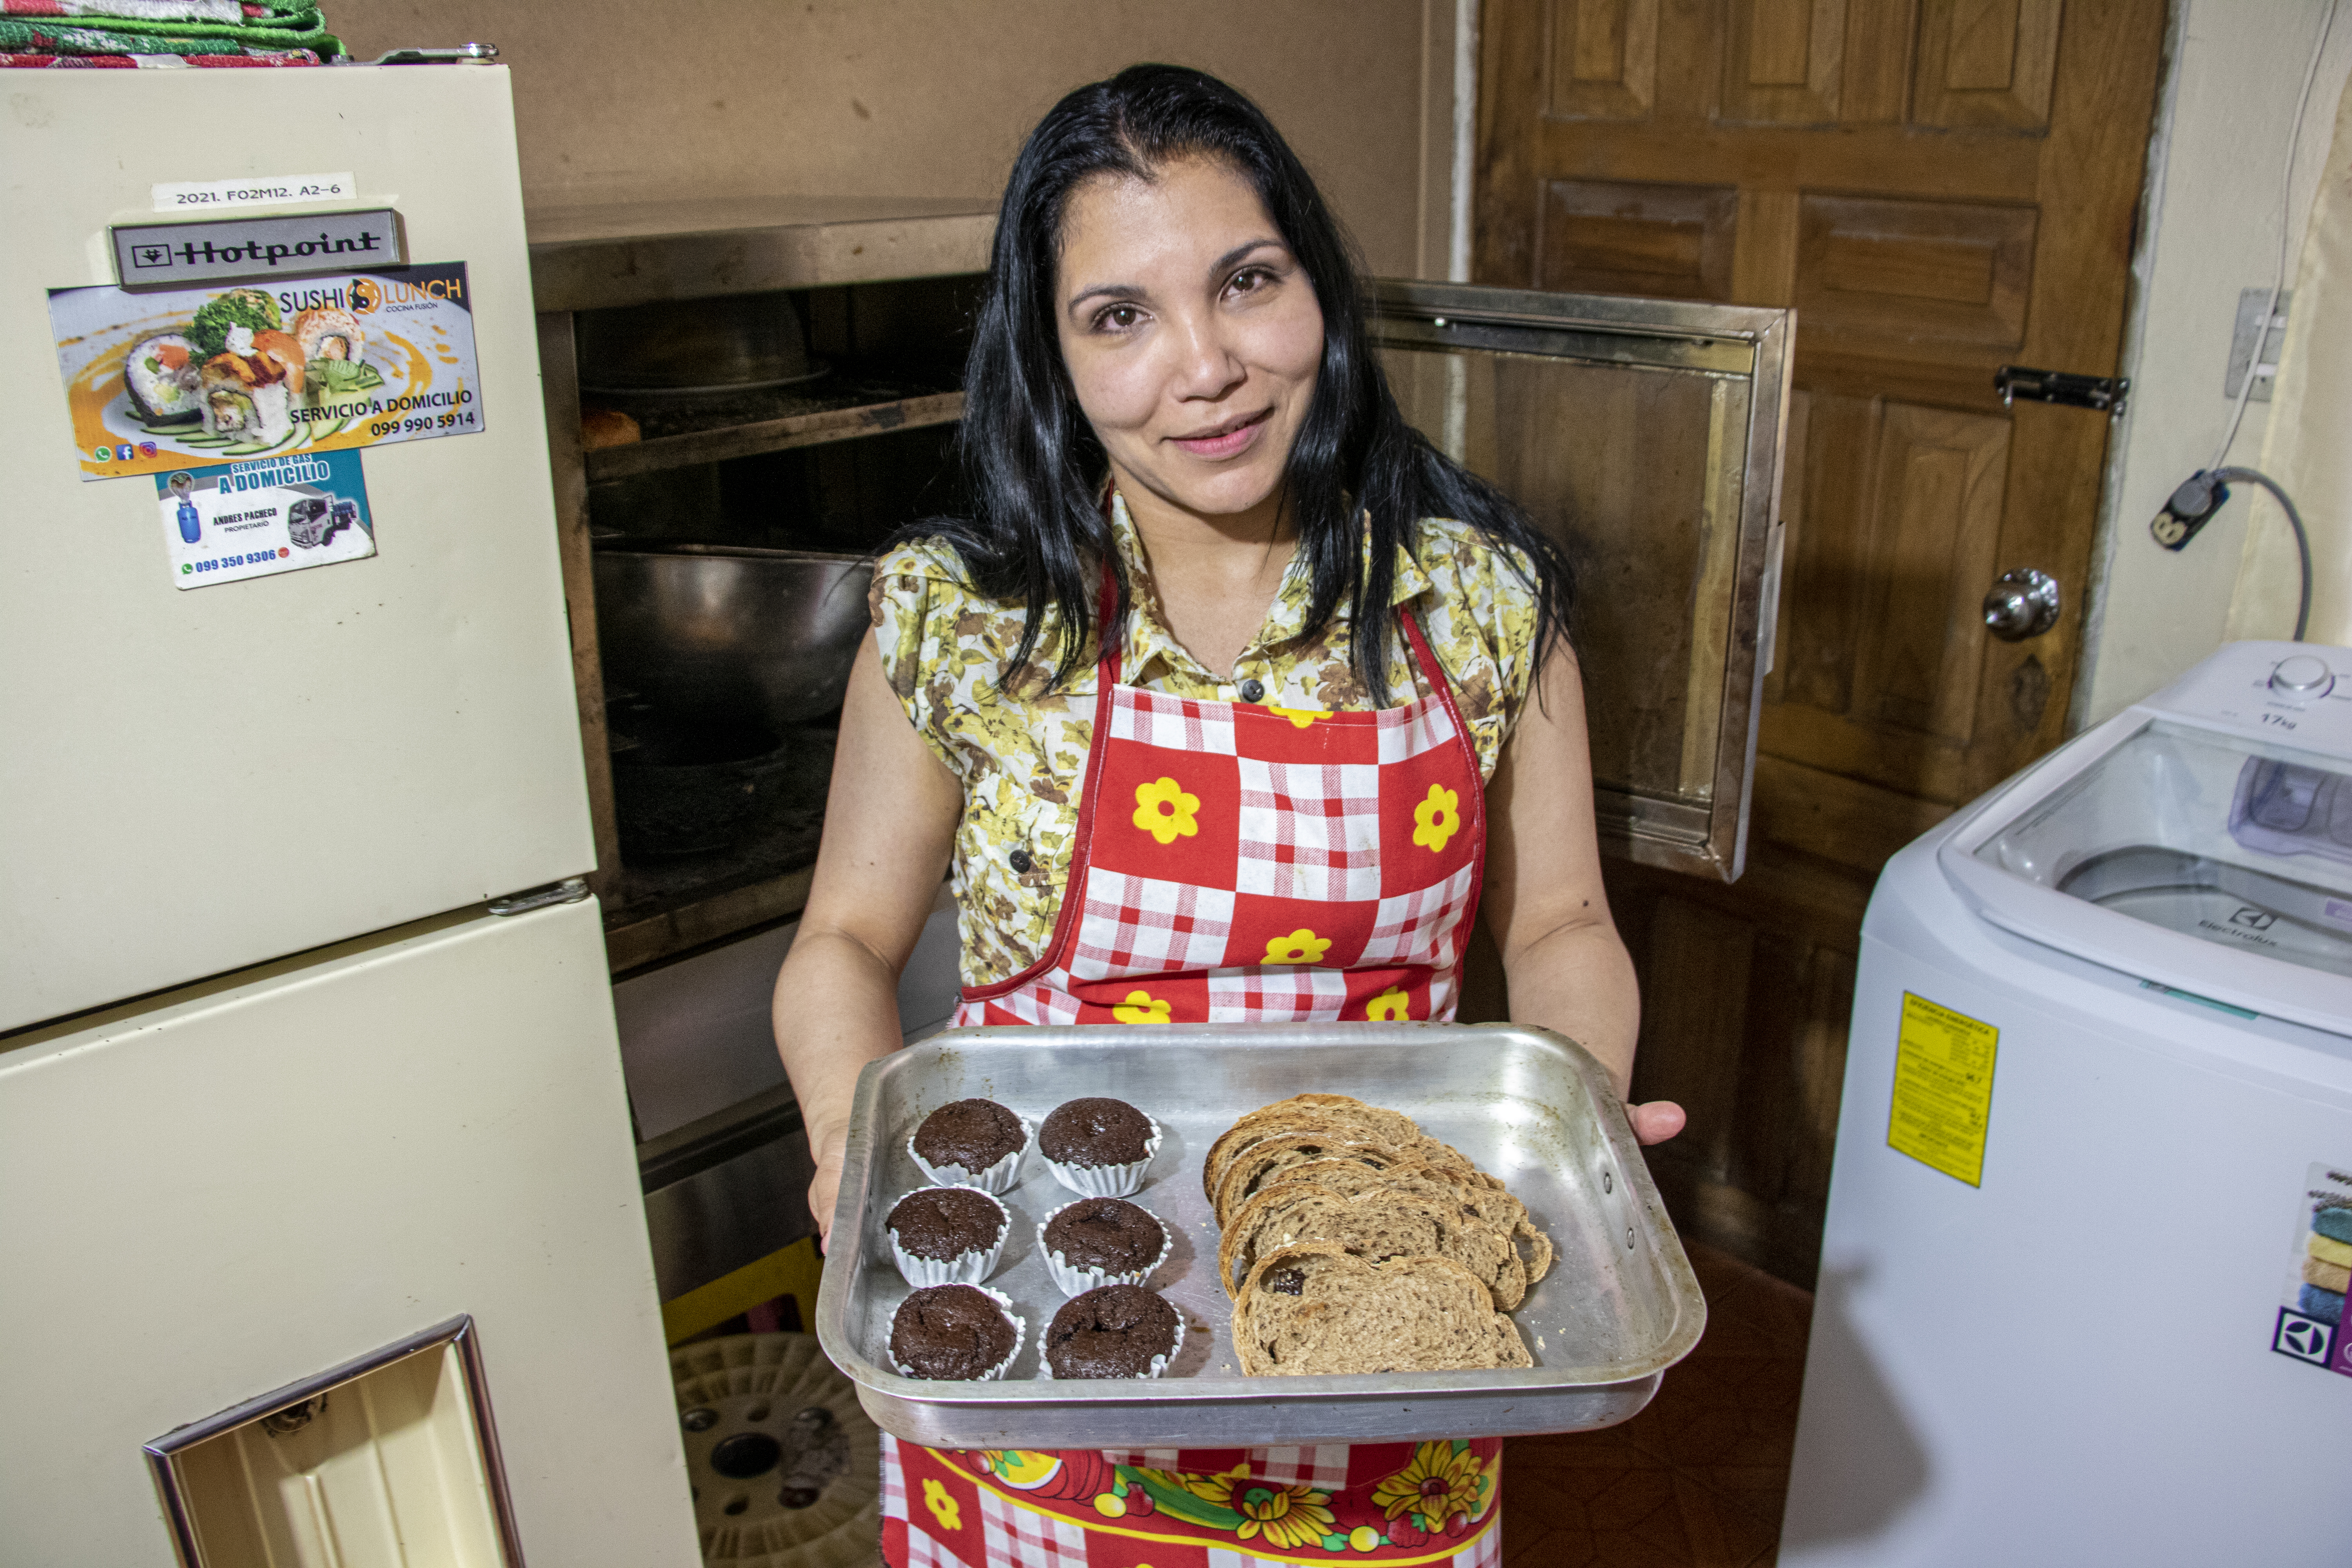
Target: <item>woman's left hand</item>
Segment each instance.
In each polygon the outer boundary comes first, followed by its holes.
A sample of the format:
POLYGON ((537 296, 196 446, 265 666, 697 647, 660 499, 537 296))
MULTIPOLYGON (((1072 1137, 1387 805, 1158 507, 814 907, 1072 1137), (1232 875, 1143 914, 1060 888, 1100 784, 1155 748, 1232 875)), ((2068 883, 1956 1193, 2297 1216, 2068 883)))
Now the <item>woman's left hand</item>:
POLYGON ((1661 1143, 1674 1137, 1683 1131, 1686 1122, 1686 1116, 1682 1107, 1672 1101, 1659 1100, 1642 1103, 1627 1103, 1625 1107, 1629 1121, 1639 1142, 1645 1146, 1661 1143))

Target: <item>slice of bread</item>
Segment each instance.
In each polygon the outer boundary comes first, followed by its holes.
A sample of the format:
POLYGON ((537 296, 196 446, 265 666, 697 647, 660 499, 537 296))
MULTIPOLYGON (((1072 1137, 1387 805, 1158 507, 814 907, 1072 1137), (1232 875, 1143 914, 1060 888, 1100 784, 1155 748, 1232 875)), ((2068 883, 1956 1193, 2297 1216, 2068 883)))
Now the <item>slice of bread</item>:
MULTIPOLYGON (((1410 1163, 1428 1165, 1444 1157, 1437 1152, 1418 1146, 1404 1148, 1375 1142, 1353 1141, 1321 1132, 1275 1135, 1251 1143, 1228 1161, 1213 1195, 1213 1212, 1221 1228, 1229 1224, 1241 1206, 1274 1172, 1287 1166, 1327 1158, 1349 1161, 1378 1171, 1410 1163)), ((1457 1161, 1463 1157, 1444 1150, 1457 1161)))
POLYGON ((1220 1275, 1229 1295, 1235 1295, 1260 1255, 1304 1241, 1337 1242, 1353 1255, 1381 1261, 1401 1257, 1435 1256, 1459 1262, 1486 1284, 1497 1309, 1516 1309, 1525 1297, 1529 1279, 1508 1230, 1495 1228, 1445 1191, 1372 1187, 1350 1196, 1312 1183, 1286 1182, 1260 1190, 1222 1233, 1219 1257, 1220 1275))
MULTIPOLYGON (((1399 1190, 1444 1197, 1515 1240, 1529 1283, 1543 1279, 1554 1258, 1555 1249, 1547 1234, 1534 1223, 1522 1203, 1482 1173, 1466 1179, 1462 1173, 1412 1162, 1380 1170, 1349 1160, 1320 1160, 1279 1167, 1264 1177, 1250 1202, 1255 1203, 1290 1183, 1307 1183, 1321 1185, 1346 1196, 1383 1190, 1399 1190)), ((1237 1268, 1227 1278, 1245 1277, 1247 1268, 1237 1268)))
POLYGON ((1353 1256, 1338 1244, 1316 1242, 1280 1248, 1262 1258, 1241 1291, 1233 1313, 1233 1340, 1240 1367, 1245 1375, 1375 1373, 1530 1366, 1532 1360, 1512 1321, 1494 1309, 1487 1288, 1471 1271, 1446 1258, 1421 1257, 1376 1262, 1353 1256))
POLYGON ((1204 1193, 1212 1198, 1224 1162, 1243 1145, 1266 1136, 1311 1131, 1349 1134, 1355 1140, 1404 1145, 1423 1136, 1421 1128, 1408 1116, 1341 1095, 1303 1094, 1246 1112, 1212 1145, 1203 1161, 1204 1193))

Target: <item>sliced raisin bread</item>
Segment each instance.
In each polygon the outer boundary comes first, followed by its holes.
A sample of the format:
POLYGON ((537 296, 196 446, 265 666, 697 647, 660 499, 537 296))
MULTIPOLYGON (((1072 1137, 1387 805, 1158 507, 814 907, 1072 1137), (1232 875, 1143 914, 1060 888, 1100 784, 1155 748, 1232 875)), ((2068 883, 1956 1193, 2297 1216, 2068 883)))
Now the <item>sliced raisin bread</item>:
POLYGON ((1496 1307, 1507 1311, 1520 1305, 1529 1280, 1508 1230, 1492 1226, 1445 1193, 1375 1187, 1349 1196, 1316 1184, 1289 1182, 1262 1189, 1223 1230, 1219 1253, 1220 1274, 1229 1295, 1234 1295, 1260 1255, 1302 1241, 1337 1242, 1353 1255, 1379 1261, 1402 1257, 1440 1256, 1463 1265, 1486 1284, 1496 1307))
MULTIPOLYGON (((1280 1167, 1265 1177, 1250 1202, 1256 1203, 1282 1186, 1296 1183, 1316 1184, 1348 1196, 1374 1191, 1397 1190, 1444 1197, 1466 1213, 1515 1237, 1529 1284, 1545 1278, 1556 1253, 1548 1235, 1536 1226, 1522 1203, 1482 1173, 1467 1179, 1459 1172, 1411 1163, 1379 1170, 1349 1160, 1323 1160, 1280 1167)), ((1245 1266, 1227 1277, 1246 1277, 1245 1266)))
POLYGON ((1378 1171, 1410 1163, 1455 1169, 1466 1179, 1475 1174, 1474 1166, 1462 1155, 1442 1144, 1407 1149, 1383 1143, 1347 1140, 1318 1132, 1286 1134, 1259 1140, 1231 1157, 1213 1194, 1213 1211, 1220 1227, 1229 1225, 1243 1205, 1276 1172, 1289 1166, 1327 1159, 1344 1160, 1378 1171))
POLYGON ((1405 1147, 1423 1136, 1422 1130, 1410 1117, 1342 1095, 1303 1094, 1245 1113, 1212 1145, 1203 1161, 1204 1193, 1213 1199, 1225 1162, 1243 1146, 1265 1137, 1295 1132, 1321 1131, 1356 1141, 1405 1147))
POLYGON ((1233 1318, 1234 1342, 1241 1371, 1248 1375, 1374 1373, 1529 1366, 1533 1362, 1513 1322, 1493 1307, 1488 1289, 1470 1270, 1445 1258, 1422 1257, 1381 1263, 1356 1257, 1337 1244, 1318 1242, 1281 1248, 1262 1258, 1236 1300, 1233 1318))

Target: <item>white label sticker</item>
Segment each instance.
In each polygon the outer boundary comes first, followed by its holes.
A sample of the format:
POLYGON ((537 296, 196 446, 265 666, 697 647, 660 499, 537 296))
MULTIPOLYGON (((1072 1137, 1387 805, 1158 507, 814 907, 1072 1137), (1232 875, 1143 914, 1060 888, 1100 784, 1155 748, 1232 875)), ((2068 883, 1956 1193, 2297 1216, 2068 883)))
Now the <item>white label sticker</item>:
POLYGON ((180 212, 243 206, 352 199, 357 190, 352 174, 347 172, 286 176, 262 176, 213 181, 157 183, 152 186, 153 207, 157 212, 180 212))

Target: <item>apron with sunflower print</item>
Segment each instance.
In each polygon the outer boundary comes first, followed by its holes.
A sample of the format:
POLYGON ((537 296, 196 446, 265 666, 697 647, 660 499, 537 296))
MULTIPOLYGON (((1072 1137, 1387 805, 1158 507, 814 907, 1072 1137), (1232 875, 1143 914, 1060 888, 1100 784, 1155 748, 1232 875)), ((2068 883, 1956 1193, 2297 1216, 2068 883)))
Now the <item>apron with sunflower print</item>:
MULTIPOLYGON (((1331 713, 1172 698, 1120 685, 1117 651, 1102 660, 1073 863, 1053 940, 1037 964, 1003 983, 965 990, 956 1025, 1450 1019, 1479 889, 1486 837, 1480 763, 1444 675, 1413 616, 1399 623, 1431 695, 1398 709, 1331 713)), ((1499 1560, 1500 1439, 1149 1452, 929 1450, 883 1436, 885 1557, 896 1568, 1232 1568, 1264 1563, 1489 1567, 1499 1560)))

